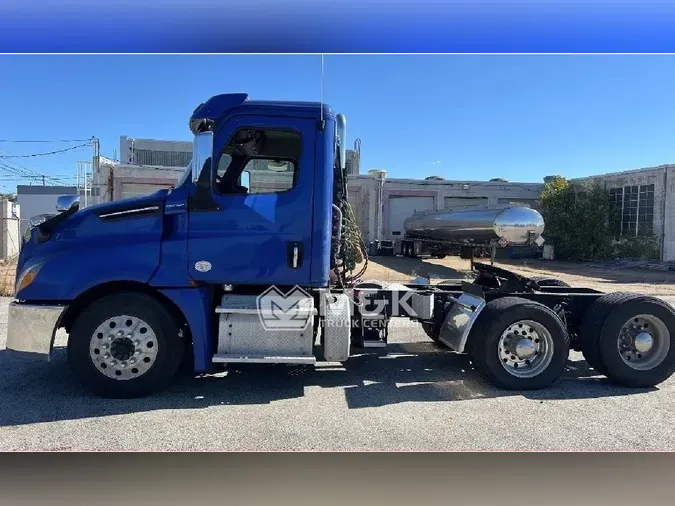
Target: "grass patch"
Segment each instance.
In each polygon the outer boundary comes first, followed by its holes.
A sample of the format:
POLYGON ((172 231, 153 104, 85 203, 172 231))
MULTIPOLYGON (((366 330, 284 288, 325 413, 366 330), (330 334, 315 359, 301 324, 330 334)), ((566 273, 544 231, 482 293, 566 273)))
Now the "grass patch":
POLYGON ((14 295, 17 260, 15 259, 10 259, 12 260, 0 261, 0 296, 12 296, 14 295))

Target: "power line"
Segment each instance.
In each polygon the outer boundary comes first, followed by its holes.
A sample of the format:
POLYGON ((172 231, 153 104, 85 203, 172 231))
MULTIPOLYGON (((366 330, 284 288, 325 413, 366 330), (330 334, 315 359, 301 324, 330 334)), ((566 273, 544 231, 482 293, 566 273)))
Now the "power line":
POLYGON ((43 156, 53 155, 75 150, 84 147, 91 146, 90 142, 71 147, 53 151, 40 153, 36 153, 24 155, 0 155, 0 159, 6 159, 29 158, 43 156))
POLYGON ((89 142, 93 139, 89 138, 90 139, 66 139, 44 140, 24 140, 4 139, 0 139, 0 142, 5 143, 57 143, 80 142, 89 142))

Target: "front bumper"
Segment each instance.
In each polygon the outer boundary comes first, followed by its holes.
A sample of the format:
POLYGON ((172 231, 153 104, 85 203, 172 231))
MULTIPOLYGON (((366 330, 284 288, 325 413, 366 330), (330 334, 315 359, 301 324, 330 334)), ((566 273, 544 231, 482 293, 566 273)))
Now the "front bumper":
POLYGON ((63 305, 40 305, 21 303, 13 301, 9 304, 8 317, 7 340, 6 349, 30 357, 49 361, 57 326, 67 306, 63 305))

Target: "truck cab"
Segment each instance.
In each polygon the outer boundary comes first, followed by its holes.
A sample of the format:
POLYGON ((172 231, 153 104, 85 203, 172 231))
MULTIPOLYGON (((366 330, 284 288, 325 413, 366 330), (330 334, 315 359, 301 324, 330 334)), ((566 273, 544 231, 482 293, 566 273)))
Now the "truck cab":
MULTIPOLYGON (((71 337, 91 305, 110 305, 122 295, 144 298, 139 304, 152 306, 151 311, 170 314, 183 339, 191 339, 194 344, 194 365, 199 372, 210 369, 216 345, 212 313, 225 286, 237 293, 254 294, 273 285, 283 291, 296 286, 308 292, 329 286, 335 168, 344 168, 344 117, 337 117, 328 105, 309 102, 251 101, 246 94, 217 95, 196 107, 188 124, 194 136, 193 160, 176 187, 140 197, 79 208, 78 201, 61 202, 63 212, 30 227, 24 239, 17 267, 16 301, 11 304, 8 349, 49 359, 56 329, 63 326, 71 337)), ((115 356, 109 351, 119 332, 127 349, 139 352, 126 328, 110 333, 113 338, 106 348, 92 348, 92 354, 115 356)), ((118 358, 112 368, 126 361, 118 358)))
POLYGON ((63 328, 67 334, 68 361, 75 377, 92 392, 105 397, 138 397, 166 387, 183 362, 199 373, 227 363, 276 363, 313 364, 318 360, 345 362, 353 349, 386 346, 390 318, 405 317, 418 321, 431 339, 457 353, 470 353, 478 370, 496 386, 511 389, 535 389, 549 385, 562 373, 570 348, 582 351, 593 368, 627 386, 652 386, 673 374, 675 355, 670 336, 675 334, 675 311, 657 299, 600 292, 527 278, 492 266, 478 265, 479 276, 474 281, 443 285, 360 282, 367 253, 348 201, 345 165, 346 119, 323 103, 259 101, 242 94, 217 95, 196 107, 188 123, 194 138, 193 159, 176 187, 149 195, 81 208, 73 196, 59 198, 58 213, 32 223, 23 239, 17 267, 15 298, 8 310, 7 350, 47 361, 52 356, 56 331, 63 328))

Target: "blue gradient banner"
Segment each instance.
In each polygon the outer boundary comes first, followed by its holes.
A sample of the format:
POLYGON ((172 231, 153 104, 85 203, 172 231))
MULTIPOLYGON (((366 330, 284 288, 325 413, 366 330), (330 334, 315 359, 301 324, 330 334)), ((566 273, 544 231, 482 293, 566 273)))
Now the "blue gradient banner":
POLYGON ((34 1, 4 0, 0 6, 0 52, 375 52, 675 52, 675 3, 668 1, 629 2, 600 0, 576 1, 459 1, 423 0, 417 1, 345 0, 341 2, 321 0, 247 0, 240 2, 205 0, 147 0, 143 2, 120 1, 108 5, 98 2, 38 0, 34 1))

